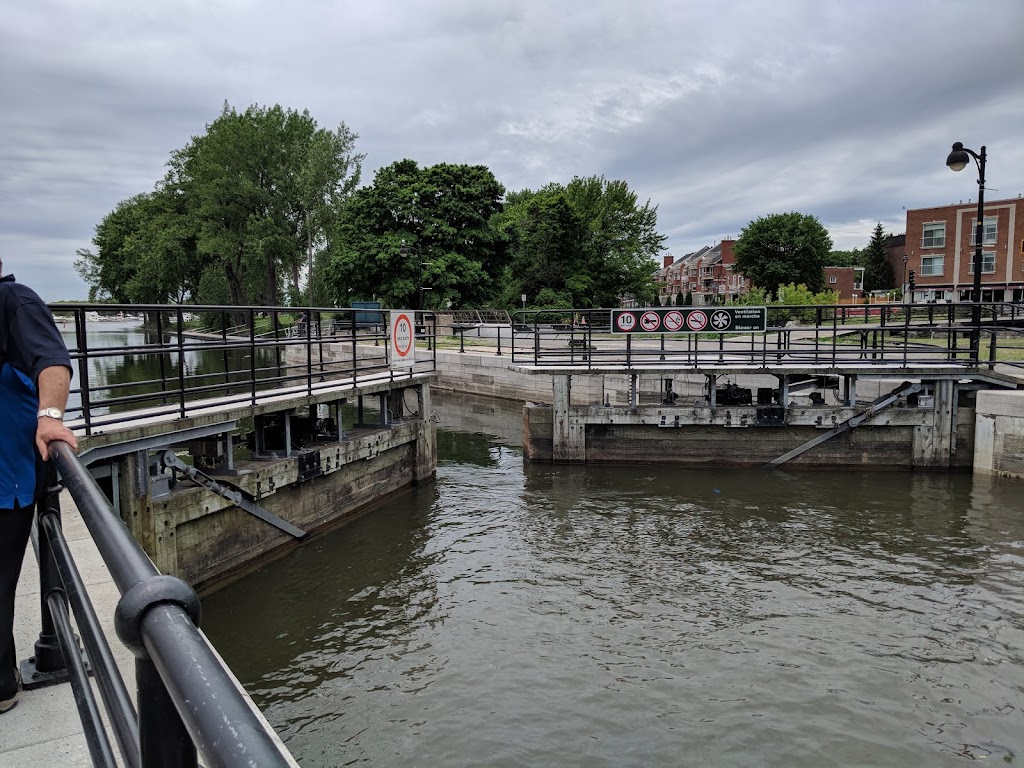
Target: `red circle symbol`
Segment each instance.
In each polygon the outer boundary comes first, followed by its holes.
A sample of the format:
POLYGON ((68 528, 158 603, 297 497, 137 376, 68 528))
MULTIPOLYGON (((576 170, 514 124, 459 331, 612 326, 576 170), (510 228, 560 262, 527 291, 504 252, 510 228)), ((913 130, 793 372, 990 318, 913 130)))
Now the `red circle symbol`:
POLYGON ((687 316, 686 321, 688 328, 694 331, 699 331, 704 329, 708 322, 708 317, 706 313, 699 310, 697 310, 692 312, 687 316))
POLYGON ((395 320, 394 331, 394 341, 395 351, 399 358, 407 357, 412 349, 414 337, 412 323, 408 315, 402 314, 395 320))
POLYGON ((682 328, 684 321, 682 313, 678 311, 669 311, 664 317, 663 321, 665 329, 669 331, 677 331, 682 328))
POLYGON ((645 331, 650 332, 656 331, 661 326, 661 319, 657 312, 649 311, 642 314, 640 321, 641 328, 645 331))
POLYGON ((627 332, 632 331, 636 325, 636 316, 632 313, 626 312, 617 316, 616 321, 616 325, 620 331, 627 332))

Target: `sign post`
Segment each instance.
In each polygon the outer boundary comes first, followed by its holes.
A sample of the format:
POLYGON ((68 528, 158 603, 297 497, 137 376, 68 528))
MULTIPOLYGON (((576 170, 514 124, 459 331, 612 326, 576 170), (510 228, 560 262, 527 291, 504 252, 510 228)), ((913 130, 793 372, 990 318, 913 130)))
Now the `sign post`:
POLYGON ((714 307, 704 308, 659 308, 628 310, 612 310, 611 333, 628 334, 646 333, 653 334, 680 333, 738 333, 765 332, 767 328, 767 307, 714 307))
POLYGON ((391 355, 390 364, 392 368, 413 368, 415 361, 415 338, 413 314, 410 310, 391 310, 390 315, 390 339, 391 355))

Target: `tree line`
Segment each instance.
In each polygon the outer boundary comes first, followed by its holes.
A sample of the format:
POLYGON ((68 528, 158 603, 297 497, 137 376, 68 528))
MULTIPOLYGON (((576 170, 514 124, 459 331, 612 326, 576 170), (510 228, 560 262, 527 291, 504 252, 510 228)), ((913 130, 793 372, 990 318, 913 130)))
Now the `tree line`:
MULTIPOLYGON (((385 306, 436 309, 521 306, 522 296, 530 308, 610 307, 628 297, 644 305, 658 295, 654 275, 666 237, 657 231, 657 207, 640 201, 624 181, 592 176, 509 192, 486 166, 441 163, 426 168, 407 158, 377 170, 371 184, 360 186, 364 154, 355 151, 358 136, 343 123, 333 130, 322 128, 308 112, 254 105, 241 112, 226 104, 217 118, 184 147, 171 153, 164 177, 150 190, 123 201, 97 225, 91 248, 77 251, 76 269, 89 286, 89 300, 132 304, 307 305, 348 307, 356 300, 380 300, 385 306)), ((736 268, 768 295, 778 295, 781 286, 803 285, 813 292, 822 291, 824 265, 864 265, 866 291, 894 287, 892 269, 885 260, 884 233, 879 223, 865 251, 833 252, 830 235, 815 217, 793 212, 762 217, 749 223, 735 243, 736 268)))
POLYGON ((656 291, 653 275, 665 237, 657 232, 657 207, 640 202, 625 182, 594 176, 508 193, 487 167, 440 163, 425 168, 408 158, 378 169, 371 184, 360 186, 364 155, 356 151, 357 135, 343 123, 333 130, 320 127, 309 112, 255 105, 241 112, 226 104, 218 117, 184 147, 171 153, 165 176, 150 190, 123 201, 97 225, 91 248, 79 250, 75 268, 90 287, 89 300, 139 304, 322 305, 345 307, 355 300, 380 300, 384 305, 436 309, 488 306, 515 307, 523 294, 531 307, 595 307, 616 305, 627 295, 641 302, 653 301, 656 291))

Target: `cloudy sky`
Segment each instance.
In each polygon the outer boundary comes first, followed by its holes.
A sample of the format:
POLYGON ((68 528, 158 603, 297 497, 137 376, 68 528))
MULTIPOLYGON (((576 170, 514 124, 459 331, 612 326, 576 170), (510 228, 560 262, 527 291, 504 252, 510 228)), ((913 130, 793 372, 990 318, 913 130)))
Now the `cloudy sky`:
POLYGON ((0 38, 0 252, 5 268, 49 300, 85 298, 87 289, 73 270, 76 249, 89 247, 94 227, 121 199, 154 188, 170 152, 204 131, 226 102, 240 109, 254 103, 309 110, 322 126, 344 122, 359 135, 366 183, 376 169, 408 156, 424 166, 440 162, 486 164, 509 190, 594 174, 625 180, 642 198, 656 203, 669 251, 679 255, 738 233, 753 217, 794 210, 818 216, 840 248, 864 246, 876 221, 895 233, 904 230, 905 210, 977 198, 976 173, 953 174, 943 166, 952 141, 987 147, 989 200, 1024 194, 1024 2, 1020 0, 731 0, 402 0, 146 0, 35 0, 6 4, 0 38))

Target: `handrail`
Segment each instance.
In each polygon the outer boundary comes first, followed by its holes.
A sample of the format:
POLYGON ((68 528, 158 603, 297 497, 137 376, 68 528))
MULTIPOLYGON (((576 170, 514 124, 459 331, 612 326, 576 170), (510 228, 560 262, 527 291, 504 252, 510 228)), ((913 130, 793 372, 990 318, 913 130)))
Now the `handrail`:
POLYGON ((115 613, 115 628, 120 639, 135 654, 138 711, 138 723, 93 611, 59 526, 59 487, 52 483, 40 515, 40 571, 45 582, 49 564, 55 563, 60 582, 44 583, 41 591, 52 613, 65 658, 71 658, 71 675, 91 754, 96 765, 114 765, 105 732, 96 722, 96 709, 77 650, 62 594, 70 598, 117 740, 128 767, 195 768, 199 751, 208 767, 221 768, 298 765, 259 712, 197 626, 200 610, 199 598, 190 586, 178 578, 161 574, 123 523, 68 443, 57 441, 49 444, 50 454, 122 596, 115 613))
MULTIPOLYGON (((505 328, 507 347, 514 363, 539 367, 702 368, 738 366, 768 369, 776 365, 872 367, 912 370, 927 366, 953 367, 973 370, 1000 365, 1016 366, 1015 362, 999 360, 999 338, 1018 331, 1024 309, 1019 304, 986 302, 980 332, 990 337, 989 349, 972 348, 971 304, 902 304, 853 306, 837 305, 768 305, 766 331, 717 333, 708 325, 700 332, 613 333, 610 325, 611 309, 585 309, 515 310, 510 327, 505 328), (914 343, 918 333, 932 338, 914 343)), ((684 311, 703 310, 708 316, 721 307, 688 306, 677 308, 684 311)), ((502 352, 501 329, 497 349, 502 352)))
MULTIPOLYGON (((56 304, 49 308, 75 339, 67 344, 78 373, 67 409, 68 419, 88 436, 110 421, 109 411, 116 411, 119 424, 158 413, 187 417, 194 409, 209 406, 211 397, 254 406, 262 393, 298 386, 311 395, 319 382, 357 382, 361 376, 388 372, 390 367, 385 323, 387 310, 374 311, 368 320, 364 309, 293 307, 236 307, 232 306, 56 304), (146 339, 129 341, 93 334, 103 319, 120 319, 146 317, 146 339), (96 375, 96 370, 125 370, 125 376, 96 375), (301 312, 309 319, 304 323, 294 322, 301 312)), ((432 370, 437 366, 433 344, 437 326, 433 313, 426 312, 420 335, 426 342, 425 354, 417 355, 416 371, 432 370)))

